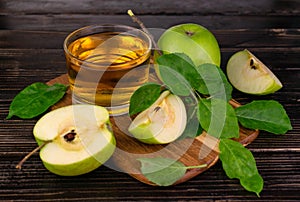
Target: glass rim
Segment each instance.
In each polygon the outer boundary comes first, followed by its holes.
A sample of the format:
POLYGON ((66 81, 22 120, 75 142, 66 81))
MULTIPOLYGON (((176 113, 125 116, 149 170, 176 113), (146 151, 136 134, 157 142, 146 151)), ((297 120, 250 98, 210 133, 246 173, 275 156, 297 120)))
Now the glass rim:
POLYGON ((65 54, 67 54, 72 58, 80 62, 87 64, 96 65, 100 65, 95 63, 82 60, 73 55, 69 50, 67 46, 68 41, 69 43, 70 38, 84 30, 95 28, 108 27, 106 28, 112 27, 123 28, 124 30, 125 31, 121 31, 120 34, 122 33, 126 33, 126 32, 130 33, 131 30, 136 31, 144 35, 147 40, 148 46, 149 44, 147 51, 142 55, 139 57, 143 57, 151 52, 152 48, 152 42, 151 38, 147 33, 140 29, 126 25, 116 24, 93 24, 95 25, 90 25, 79 28, 73 31, 66 36, 63 43, 63 47, 65 54))

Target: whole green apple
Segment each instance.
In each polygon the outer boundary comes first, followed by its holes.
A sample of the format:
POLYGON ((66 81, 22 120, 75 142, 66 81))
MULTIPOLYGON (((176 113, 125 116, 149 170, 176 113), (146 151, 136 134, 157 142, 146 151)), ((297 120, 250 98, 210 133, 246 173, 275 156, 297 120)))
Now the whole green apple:
POLYGON ((58 175, 67 176, 74 176, 87 173, 97 168, 109 159, 115 149, 116 141, 110 128, 109 115, 108 111, 104 107, 89 105, 71 105, 66 107, 60 108, 50 112, 43 116, 36 124, 33 131, 36 140, 39 145, 46 143, 42 148, 40 152, 40 157, 44 165, 49 171, 58 175))
POLYGON ((160 50, 161 50, 163 54, 174 53, 184 53, 189 56, 196 66, 206 63, 216 64, 214 65, 220 66, 221 56, 220 49, 217 41, 214 35, 207 29, 199 24, 188 23, 186 24, 180 24, 172 27, 166 30, 161 36, 158 41, 158 46, 160 50))

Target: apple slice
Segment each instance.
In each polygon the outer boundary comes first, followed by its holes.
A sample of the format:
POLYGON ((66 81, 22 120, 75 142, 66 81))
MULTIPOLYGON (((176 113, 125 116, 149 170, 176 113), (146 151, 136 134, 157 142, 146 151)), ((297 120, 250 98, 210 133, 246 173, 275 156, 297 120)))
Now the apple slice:
POLYGON ((249 51, 245 49, 234 54, 229 60, 227 64, 227 75, 229 80, 234 87, 238 90, 242 92, 250 94, 263 95, 273 93, 283 87, 278 78, 272 73, 270 69, 266 66, 257 58, 249 51))
POLYGON ((39 145, 46 143, 40 152, 40 157, 45 167, 50 171, 58 175, 67 176, 73 176, 87 173, 97 168, 110 158, 115 149, 115 139, 111 130, 108 111, 104 107, 89 105, 71 105, 66 107, 60 108, 50 112, 43 116, 36 124, 33 131, 36 140, 39 145))
POLYGON ((183 132, 186 126, 187 120, 186 110, 184 104, 181 99, 177 96, 170 93, 170 91, 164 91, 156 101, 147 109, 139 114, 133 121, 130 125, 128 130, 133 136, 142 142, 150 144, 166 144, 171 142, 177 139, 183 132))

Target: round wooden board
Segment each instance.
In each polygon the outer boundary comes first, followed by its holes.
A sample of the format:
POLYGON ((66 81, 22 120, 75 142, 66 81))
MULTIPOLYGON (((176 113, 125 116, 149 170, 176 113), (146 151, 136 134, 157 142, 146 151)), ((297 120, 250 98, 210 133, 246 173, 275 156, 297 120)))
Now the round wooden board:
MULTIPOLYGON (((113 130, 117 144, 116 150, 110 160, 105 165, 115 170, 127 173, 141 182, 151 185, 156 185, 144 177, 140 171, 140 162, 136 159, 144 157, 165 157, 177 160, 188 166, 192 166, 204 164, 207 164, 207 167, 199 169, 188 169, 185 175, 174 184, 178 184, 186 181, 198 175, 213 166, 217 162, 219 158, 218 143, 218 139, 215 138, 205 133, 205 132, 194 139, 188 138, 182 140, 178 140, 172 143, 165 145, 152 145, 144 144, 138 141, 131 136, 127 129, 131 121, 130 117, 126 115, 110 118, 113 126, 113 130)), ((235 140, 246 146, 256 139, 259 133, 259 130, 251 130, 241 127, 240 128, 240 137, 235 140)), ((73 104, 70 90, 69 89, 63 99, 61 100, 51 108, 53 110, 57 108, 73 104)), ((47 84, 51 85, 55 83, 59 83, 68 84, 68 79, 66 73, 48 82, 47 84)), ((231 99, 230 104, 234 107, 241 105, 232 99, 231 99)))

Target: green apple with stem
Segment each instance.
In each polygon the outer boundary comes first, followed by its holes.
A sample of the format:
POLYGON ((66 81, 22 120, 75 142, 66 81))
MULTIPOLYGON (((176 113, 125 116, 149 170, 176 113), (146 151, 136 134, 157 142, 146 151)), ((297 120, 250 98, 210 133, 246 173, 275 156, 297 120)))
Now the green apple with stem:
POLYGON ((111 128, 108 111, 103 107, 91 105, 72 105, 60 108, 52 111, 44 115, 34 126, 33 133, 36 140, 41 149, 40 152, 40 157, 44 165, 49 171, 58 175, 67 176, 74 176, 87 173, 97 168, 108 160, 114 152, 116 143, 111 128))
POLYGON ((238 90, 242 92, 250 94, 263 95, 273 93, 282 88, 282 85, 278 78, 273 74, 271 70, 249 51, 246 49, 236 53, 230 57, 229 61, 228 61, 226 69, 228 78, 232 85, 238 90))
MULTIPOLYGON (((198 66, 202 64, 207 63, 215 64, 216 66, 220 66, 221 60, 221 55, 219 45, 214 35, 206 28, 198 24, 190 23, 184 23, 186 24, 181 24, 173 26, 166 30, 160 37, 157 43, 158 47, 162 54, 175 53, 183 53, 189 56, 195 65, 198 66)), ((156 51, 155 55, 158 56, 158 54, 156 51)))
POLYGON ((129 127, 128 130, 133 136, 142 142, 150 144, 166 144, 176 140, 183 132, 186 126, 187 120, 187 115, 184 103, 183 102, 180 97, 177 96, 170 93, 170 91, 166 90, 160 96, 150 107, 139 114, 137 116, 132 122, 129 127))

